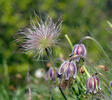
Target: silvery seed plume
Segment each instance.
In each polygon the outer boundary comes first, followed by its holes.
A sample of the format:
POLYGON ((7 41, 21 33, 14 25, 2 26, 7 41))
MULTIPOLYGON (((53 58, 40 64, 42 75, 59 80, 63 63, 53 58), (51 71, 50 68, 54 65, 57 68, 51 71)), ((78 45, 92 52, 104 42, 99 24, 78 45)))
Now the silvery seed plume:
POLYGON ((49 17, 44 21, 42 20, 38 21, 40 22, 36 21, 35 24, 33 20, 30 28, 26 28, 23 32, 18 33, 19 37, 20 38, 16 38, 17 42, 21 42, 20 46, 22 47, 25 52, 26 53, 30 53, 36 55, 34 56, 39 56, 43 54, 44 50, 47 48, 49 48, 53 46, 58 43, 58 39, 57 39, 60 34, 61 24, 61 22, 57 21, 59 22, 55 23, 51 20, 53 19, 49 17))

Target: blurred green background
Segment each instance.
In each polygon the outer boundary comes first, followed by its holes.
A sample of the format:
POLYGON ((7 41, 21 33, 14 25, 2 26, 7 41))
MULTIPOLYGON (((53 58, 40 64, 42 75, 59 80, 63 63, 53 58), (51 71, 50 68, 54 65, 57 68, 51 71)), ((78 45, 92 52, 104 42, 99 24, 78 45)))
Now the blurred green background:
MULTIPOLYGON (((47 88, 43 88, 43 87, 42 83, 40 86, 41 81, 44 85, 45 83, 41 80, 34 78, 34 72, 39 68, 43 68, 47 69, 41 61, 39 62, 35 62, 32 58, 32 57, 26 55, 18 51, 18 50, 13 37, 19 30, 29 26, 31 19, 35 17, 34 12, 36 12, 38 16, 44 19, 46 15, 47 16, 51 16, 55 21, 59 18, 63 20, 62 29, 60 39, 60 46, 57 46, 54 50, 54 57, 62 57, 65 59, 69 58, 69 54, 71 53, 71 49, 67 41, 64 36, 67 33, 73 43, 74 44, 79 42, 82 37, 88 35, 94 37, 102 46, 111 59, 112 59, 112 30, 108 24, 107 23, 108 19, 111 23, 112 21, 112 0, 0 0, 0 100, 22 100, 26 98, 27 96, 27 77, 26 79, 27 66, 30 65, 30 69, 32 78, 33 88, 34 95, 36 95, 35 100, 45 100, 45 98, 49 100, 49 95, 46 94, 47 88), (38 92, 38 88, 40 89, 38 92)), ((98 64, 96 65, 102 64, 106 65, 106 61, 107 61, 104 55, 100 49, 96 46, 96 44, 90 41, 88 42, 85 41, 85 45, 86 45, 88 50, 88 54, 87 58, 89 62, 89 63, 94 64, 98 64)), ((111 75, 109 78, 111 79, 111 75)))

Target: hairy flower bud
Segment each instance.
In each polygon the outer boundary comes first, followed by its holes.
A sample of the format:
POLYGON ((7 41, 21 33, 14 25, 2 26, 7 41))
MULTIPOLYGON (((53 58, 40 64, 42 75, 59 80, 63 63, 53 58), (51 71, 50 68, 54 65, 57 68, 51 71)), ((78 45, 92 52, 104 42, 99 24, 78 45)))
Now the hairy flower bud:
POLYGON ((76 61, 79 62, 80 58, 85 58, 86 56, 87 51, 84 45, 85 44, 77 44, 75 45, 74 46, 74 47, 72 51, 72 54, 75 58, 76 56, 76 61))
POLYGON ((65 79, 65 80, 69 80, 70 77, 76 78, 77 68, 75 63, 71 61, 72 62, 66 61, 61 65, 61 66, 58 73, 59 75, 63 75, 65 79))
MULTIPOLYGON (((112 90, 112 81, 110 81, 110 86, 112 90)), ((109 88, 109 92, 112 97, 112 92, 109 88)))
MULTIPOLYGON (((46 77, 47 81, 48 79, 51 80, 55 81, 55 73, 53 68, 51 67, 50 67, 47 73, 46 77)), ((56 69, 56 76, 58 76, 58 73, 56 69)))
POLYGON ((99 82, 99 80, 96 75, 91 75, 93 76, 89 77, 86 83, 86 87, 87 89, 86 93, 90 92, 91 93, 95 93, 93 94, 97 93, 100 88, 99 85, 100 87, 99 82))
POLYGON ((110 86, 112 90, 112 81, 110 81, 110 86))

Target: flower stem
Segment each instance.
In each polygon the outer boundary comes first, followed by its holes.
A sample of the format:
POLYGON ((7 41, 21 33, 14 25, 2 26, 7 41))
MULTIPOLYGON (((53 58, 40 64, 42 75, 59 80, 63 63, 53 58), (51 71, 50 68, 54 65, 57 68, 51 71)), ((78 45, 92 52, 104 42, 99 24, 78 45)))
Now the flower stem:
POLYGON ((29 94, 27 95, 29 95, 28 100, 32 100, 31 96, 31 92, 30 83, 30 75, 29 71, 29 67, 28 65, 27 72, 27 78, 28 86, 28 90, 29 94))
POLYGON ((112 28, 112 23, 111 22, 107 20, 108 25, 112 28))
POLYGON ((61 87, 59 85, 59 89, 61 93, 65 100, 67 100, 67 99, 61 87))
POLYGON ((55 76, 56 84, 58 84, 56 73, 55 67, 52 61, 51 54, 49 54, 49 52, 47 48, 45 48, 46 53, 51 64, 53 68, 55 76))
POLYGON ((83 67, 88 77, 90 77, 90 75, 88 71, 87 70, 83 64, 82 68, 83 67))
MULTIPOLYGON (((70 45, 73 50, 73 45, 70 39, 66 33, 65 37, 70 45)), ((85 67, 84 65, 83 67, 88 77, 90 77, 90 75, 86 68, 85 67)), ((79 78, 78 77, 78 79, 79 79, 79 78)))
POLYGON ((106 78, 102 73, 98 73, 99 77, 100 75, 101 77, 105 83, 106 85, 105 86, 111 91, 112 94, 111 86, 107 83, 109 83, 106 78), (110 88, 111 89, 109 89, 109 88, 110 88))
POLYGON ((112 64, 110 59, 109 56, 108 56, 103 48, 97 40, 89 36, 86 36, 82 38, 80 42, 81 43, 85 40, 89 39, 95 42, 102 51, 109 62, 111 64, 112 64))
POLYGON ((73 45, 67 34, 66 33, 65 37, 70 45, 71 47, 72 49, 73 47, 73 45))
POLYGON ((53 98, 52 92, 53 91, 49 90, 50 98, 50 100, 54 100, 54 96, 53 98))
MULTIPOLYGON (((58 86, 58 80, 57 79, 55 67, 52 61, 52 58, 50 57, 51 55, 49 53, 47 48, 45 48, 45 50, 49 59, 50 63, 51 62, 55 75, 56 83, 58 86)), ((61 93, 65 100, 67 100, 67 98, 64 93, 60 86, 59 85, 59 89, 61 93)))
POLYGON ((93 95, 92 93, 92 100, 94 100, 93 95))

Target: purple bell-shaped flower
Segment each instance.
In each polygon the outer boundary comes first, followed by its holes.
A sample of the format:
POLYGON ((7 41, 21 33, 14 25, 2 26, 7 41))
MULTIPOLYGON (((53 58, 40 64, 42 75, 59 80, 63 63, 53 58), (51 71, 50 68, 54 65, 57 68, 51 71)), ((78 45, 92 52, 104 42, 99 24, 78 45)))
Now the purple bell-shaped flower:
MULTIPOLYGON (((110 81, 110 86, 112 90, 112 81, 110 81)), ((109 90, 110 95, 112 96, 112 92, 109 90)))
MULTIPOLYGON (((55 81, 55 73, 53 68, 51 67, 50 67, 47 73, 46 78, 47 80, 51 80, 55 81)), ((56 69, 56 71, 57 76, 58 74, 56 69)))
POLYGON ((110 81, 110 86, 112 90, 112 81, 110 81))
POLYGON ((75 45, 74 46, 74 47, 72 51, 72 55, 75 59, 76 57, 76 61, 79 62, 80 58, 85 58, 87 53, 87 51, 84 45, 85 44, 77 44, 75 45))
POLYGON ((90 92, 88 93, 95 93, 93 94, 97 93, 100 88, 99 81, 99 80, 96 75, 92 75, 91 78, 90 76, 86 82, 86 89, 87 89, 86 93, 90 92))
POLYGON ((69 62, 70 61, 64 61, 66 62, 62 63, 61 68, 60 66, 58 74, 63 76, 65 79, 65 80, 69 80, 70 77, 76 78, 77 69, 76 65, 73 61, 69 62))

